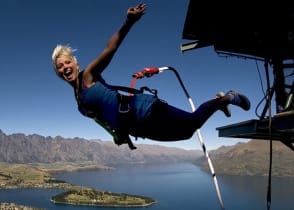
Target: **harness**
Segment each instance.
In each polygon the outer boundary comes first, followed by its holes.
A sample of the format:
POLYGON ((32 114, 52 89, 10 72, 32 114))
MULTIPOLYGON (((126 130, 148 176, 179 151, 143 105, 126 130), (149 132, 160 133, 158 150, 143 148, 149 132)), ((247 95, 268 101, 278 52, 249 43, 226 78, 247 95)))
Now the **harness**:
MULTIPOLYGON (((97 113, 87 109, 83 106, 78 97, 78 93, 76 96, 78 107, 81 113, 86 116, 93 119, 97 123, 107 131, 113 138, 113 140, 117 145, 128 144, 129 148, 132 150, 136 149, 130 138, 129 133, 128 126, 132 120, 136 116, 132 109, 130 105, 130 97, 134 94, 144 93, 144 91, 148 91, 157 97, 157 90, 151 89, 145 86, 138 89, 134 89, 135 82, 137 78, 141 78, 145 75, 141 73, 139 74, 137 73, 133 75, 133 79, 131 87, 121 86, 109 86, 117 91, 117 95, 119 103, 117 114, 118 128, 114 129, 97 113), (122 94, 120 92, 128 93, 128 95, 122 94)), ((80 73, 79 76, 80 85, 82 85, 82 73, 80 73)))
POLYGON ((121 145, 122 144, 127 143, 129 147, 132 150, 137 148, 133 145, 133 144, 129 136, 129 131, 128 131, 130 123, 132 122, 132 119, 136 117, 130 105, 130 98, 132 94, 135 94, 144 93, 144 91, 147 91, 151 93, 157 97, 157 90, 151 89, 145 86, 140 88, 139 90, 134 88, 130 88, 122 86, 111 86, 118 91, 117 95, 119 103, 117 115, 118 125, 118 129, 111 135, 114 137, 114 141, 117 145, 121 145), (128 94, 129 95, 120 94, 119 91, 127 92, 128 94))

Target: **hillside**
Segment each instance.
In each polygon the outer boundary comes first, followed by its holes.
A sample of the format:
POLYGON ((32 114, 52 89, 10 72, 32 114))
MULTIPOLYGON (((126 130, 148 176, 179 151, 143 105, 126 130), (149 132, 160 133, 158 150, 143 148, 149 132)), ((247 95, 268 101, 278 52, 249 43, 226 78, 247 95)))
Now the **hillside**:
POLYGON ((105 141, 97 140, 93 141, 79 138, 64 138, 60 136, 54 137, 45 137, 37 134, 29 135, 25 135, 20 133, 16 134, 7 135, 0 130, 0 162, 11 163, 46 163, 46 164, 62 162, 81 163, 92 163, 104 165, 138 163, 160 163, 186 161, 192 161, 204 154, 199 150, 189 151, 183 149, 159 146, 138 144, 136 150, 130 150, 127 145, 116 146, 112 141, 105 141))
MULTIPOLYGON (((252 140, 247 143, 240 143, 233 146, 222 146, 216 150, 210 151, 210 156, 212 160, 216 173, 220 174, 243 175, 254 175, 267 176, 268 174, 270 155, 270 147, 269 141, 263 140, 252 140)), ((273 141, 272 164, 272 176, 294 176, 294 152, 288 147, 278 141, 273 141)), ((196 164, 202 166, 205 171, 209 170, 206 159, 202 158, 199 158, 196 164)))

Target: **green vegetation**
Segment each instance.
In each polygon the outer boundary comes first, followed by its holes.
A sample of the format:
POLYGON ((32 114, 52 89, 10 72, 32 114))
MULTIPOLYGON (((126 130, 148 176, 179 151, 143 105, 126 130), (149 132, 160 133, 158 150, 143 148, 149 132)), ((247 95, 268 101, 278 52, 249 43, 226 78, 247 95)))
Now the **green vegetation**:
POLYGON ((2 163, 0 166, 0 189, 17 188, 43 188, 45 189, 50 188, 54 188, 69 189, 72 185, 61 180, 58 180, 46 171, 34 166, 23 164, 8 164, 2 163))
POLYGON ((112 192, 97 191, 91 188, 80 187, 76 187, 68 191, 52 197, 52 202, 57 203, 76 205, 88 205, 101 206, 118 207, 116 206, 134 207, 147 206, 156 202, 153 199, 146 197, 124 194, 110 193, 112 192))
MULTIPOLYGON (((61 167, 59 164, 57 167, 51 166, 45 170, 45 166, 39 167, 30 165, 20 164, 6 164, 2 163, 4 164, 0 164, 0 189, 17 188, 34 188, 51 189, 49 188, 62 189, 67 190, 67 191, 52 197, 52 202, 57 203, 76 205, 82 205, 113 206, 136 207, 143 206, 147 206, 156 202, 153 199, 146 197, 134 195, 111 193, 112 192, 97 191, 91 188, 83 187, 79 186, 75 186, 62 180, 58 180, 50 173, 48 171, 55 172, 60 171, 57 169, 63 170, 64 168, 74 170, 73 165, 61 167)), ((79 165, 77 167, 78 171, 82 168, 88 169, 90 168, 79 165)), ((91 166, 92 169, 97 166, 91 166)), ((6 204, 9 205, 17 205, 15 204, 6 204)), ((4 205, 4 203, 0 203, 0 205, 4 205)))
POLYGON ((27 206, 20 205, 12 203, 0 203, 0 209, 3 210, 46 210, 43 208, 39 208, 27 206))

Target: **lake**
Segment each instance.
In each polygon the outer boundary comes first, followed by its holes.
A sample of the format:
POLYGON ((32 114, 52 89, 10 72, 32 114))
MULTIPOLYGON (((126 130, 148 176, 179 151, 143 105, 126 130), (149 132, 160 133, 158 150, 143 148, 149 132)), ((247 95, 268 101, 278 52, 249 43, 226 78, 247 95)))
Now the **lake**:
MULTIPOLYGON (((176 163, 178 164, 155 165, 143 165, 121 166, 114 170, 96 170, 73 172, 60 173, 55 176, 58 178, 74 184, 94 188, 100 190, 105 190, 117 193, 124 193, 133 194, 151 197, 157 201, 157 203, 145 208, 149 210, 177 210, 181 209, 190 210, 210 210, 221 209, 211 175, 200 170, 199 167, 189 163, 176 163)), ((229 176, 223 175, 217 175, 217 177, 225 209, 240 210, 267 210, 267 202, 266 198, 268 182, 268 177, 229 176)), ((0 190, 0 202, 12 202, 20 204, 55 210, 66 210, 70 209, 77 210, 95 209, 104 210, 112 208, 96 207, 87 207, 60 205, 56 205, 50 202, 50 197, 63 191, 60 190, 20 189, 14 190, 0 190)), ((294 210, 294 202, 293 198, 294 192, 294 178, 280 178, 272 177, 272 193, 271 210, 294 210)), ((115 210, 121 210, 126 208, 115 208, 115 210)))

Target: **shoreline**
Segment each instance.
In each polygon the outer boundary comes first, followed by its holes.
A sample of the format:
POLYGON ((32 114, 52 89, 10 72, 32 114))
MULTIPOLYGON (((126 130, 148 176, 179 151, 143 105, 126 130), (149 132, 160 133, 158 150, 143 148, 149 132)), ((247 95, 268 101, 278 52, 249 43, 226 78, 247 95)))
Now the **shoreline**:
POLYGON ((122 206, 123 205, 115 205, 99 204, 77 204, 73 203, 59 202, 54 201, 51 199, 49 200, 55 204, 67 205, 78 206, 91 206, 96 207, 94 206, 99 207, 117 207, 134 208, 143 207, 147 207, 156 203, 156 201, 146 204, 136 205, 130 205, 130 204, 122 206))
MULTIPOLYGON (((54 175, 55 173, 70 172, 82 170, 113 170, 114 168, 95 164, 89 165, 80 164, 76 165, 72 164, 42 165, 38 166, 25 164, 4 164, 0 163, 0 190, 11 189, 11 190, 18 189, 61 189, 65 191, 51 197, 50 201, 57 205, 59 204, 70 205, 78 205, 114 207, 147 207, 157 202, 154 199, 147 197, 135 195, 112 193, 107 191, 99 191, 92 188, 79 186, 57 179, 54 175), (65 196, 70 195, 69 198, 65 196)), ((7 205, 22 206, 15 203, 11 203, 7 205)), ((35 210, 39 209, 41 208, 26 207, 35 210)), ((0 205, 2 205, 1 201, 0 205)))
POLYGON ((74 186, 73 188, 65 192, 60 193, 57 195, 51 197, 51 202, 58 204, 79 205, 112 207, 140 207, 149 206, 157 202, 150 197, 120 193, 114 193, 107 191, 103 191, 97 190, 93 188, 87 187, 74 186))
POLYGON ((30 206, 20 205, 13 203, 3 202, 2 204, 0 201, 0 209, 3 210, 7 210, 5 209, 10 210, 47 210, 43 208, 39 208, 30 206))

